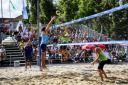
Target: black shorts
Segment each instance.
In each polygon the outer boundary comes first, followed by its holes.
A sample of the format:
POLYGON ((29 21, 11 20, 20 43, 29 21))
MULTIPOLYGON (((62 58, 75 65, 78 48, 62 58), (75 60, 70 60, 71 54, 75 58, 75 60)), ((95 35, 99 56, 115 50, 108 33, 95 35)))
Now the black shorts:
POLYGON ((100 61, 98 66, 99 67, 97 68, 102 70, 105 64, 109 64, 111 61, 112 60, 108 59, 104 61, 100 61))
POLYGON ((46 51, 47 45, 45 44, 41 44, 41 48, 42 52, 45 52, 46 51))
POLYGON ((27 63, 28 61, 31 62, 32 61, 32 57, 30 56, 26 56, 25 59, 27 63))

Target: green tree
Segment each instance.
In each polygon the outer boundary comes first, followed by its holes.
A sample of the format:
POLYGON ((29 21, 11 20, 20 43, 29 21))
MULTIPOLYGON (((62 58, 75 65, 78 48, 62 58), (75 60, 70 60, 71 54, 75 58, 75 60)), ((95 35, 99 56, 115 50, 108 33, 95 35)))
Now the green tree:
MULTIPOLYGON (((115 0, 60 0, 58 7, 58 8, 60 11, 60 16, 66 20, 64 21, 70 21, 74 19, 76 19, 87 16, 104 11, 111 9, 115 7, 119 6, 119 2, 115 0)), ((115 12, 110 14, 95 18, 95 19, 88 20, 86 21, 82 21, 85 22, 84 25, 87 21, 88 25, 89 25, 94 29, 99 32, 100 32, 101 28, 103 31, 103 33, 108 35, 114 39, 121 39, 123 38, 128 39, 128 32, 127 34, 128 28, 127 30, 128 26, 127 24, 128 18, 128 11, 127 9, 123 9, 125 10, 115 12), (113 35, 114 33, 114 37, 113 35)), ((128 3, 128 0, 123 0, 123 4, 124 4, 128 3)))
MULTIPOLYGON (((97 17, 97 18, 86 21, 86 22, 90 22, 87 24, 91 24, 90 27, 91 25, 93 29, 99 32, 100 32, 101 28, 103 30, 103 34, 106 34, 110 36, 108 37, 112 37, 114 39, 120 39, 125 38, 125 40, 127 35, 128 37, 128 33, 126 33, 128 25, 127 26, 128 15, 128 11, 126 10, 121 10, 123 11, 118 11, 111 14, 105 15, 101 17, 97 17), (114 36, 111 35, 114 34, 114 36)), ((115 7, 119 6, 119 2, 118 2, 114 0, 80 0, 79 5, 80 3, 79 8, 78 14, 79 18, 82 17, 88 16, 93 14, 101 12, 107 10, 111 9, 115 7)), ((123 4, 128 3, 128 1, 127 0, 123 0, 123 4)))
POLYGON ((40 0, 40 19, 41 23, 46 24, 51 18, 53 16, 56 14, 56 9, 53 4, 53 1, 51 0, 40 0))
POLYGON ((30 9, 29 14, 29 22, 33 24, 36 24, 37 14, 37 10, 36 12, 37 8, 37 0, 28 0, 30 5, 29 6, 29 11, 30 9))
POLYGON ((76 19, 76 17, 78 9, 78 1, 80 0, 60 0, 59 2, 58 9, 60 12, 60 18, 63 18, 65 22, 66 21, 72 21, 70 20, 76 19))
POLYGON ((83 17, 91 15, 95 13, 95 10, 96 4, 95 0, 79 0, 79 10, 77 14, 78 14, 78 17, 83 17))
POLYGON ((29 0, 25 0, 27 1, 27 7, 26 7, 28 15, 28 19, 22 21, 26 24, 27 23, 29 23, 30 15, 29 2, 29 0))

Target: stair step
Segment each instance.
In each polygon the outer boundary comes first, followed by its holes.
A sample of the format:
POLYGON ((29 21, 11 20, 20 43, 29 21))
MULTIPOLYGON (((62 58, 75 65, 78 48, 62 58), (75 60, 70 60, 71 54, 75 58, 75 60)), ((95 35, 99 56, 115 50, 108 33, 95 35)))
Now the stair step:
POLYGON ((6 55, 23 55, 23 53, 21 52, 7 52, 6 55))
POLYGON ((19 48, 4 48, 7 50, 19 50, 19 48))
MULTIPOLYGON (((21 59, 25 57, 22 56, 20 57, 11 57, 11 59, 21 59)), ((7 57, 7 59, 10 59, 10 57, 7 57)))
POLYGON ((25 57, 22 55, 17 55, 13 54, 15 55, 6 55, 6 57, 25 57))
POLYGON ((2 45, 5 47, 20 47, 17 45, 2 45))
POLYGON ((21 59, 17 58, 19 59, 15 58, 13 59, 8 59, 9 63, 10 61, 13 62, 18 60, 22 61, 20 60, 24 61, 26 59, 22 58, 21 59))
POLYGON ((20 50, 6 50, 6 52, 23 52, 20 50))
MULTIPOLYGON (((21 62, 25 62, 25 60, 18 60, 21 62)), ((37 60, 32 60, 32 62, 37 62, 37 60)))
MULTIPOLYGON (((21 63, 20 61, 20 66, 25 66, 25 62, 21 63)), ((14 62, 8 64, 11 66, 14 66, 14 62)), ((38 63, 36 62, 32 62, 32 65, 36 65, 38 63)))
POLYGON ((19 52, 5 52, 8 53, 24 53, 21 51, 19 52))

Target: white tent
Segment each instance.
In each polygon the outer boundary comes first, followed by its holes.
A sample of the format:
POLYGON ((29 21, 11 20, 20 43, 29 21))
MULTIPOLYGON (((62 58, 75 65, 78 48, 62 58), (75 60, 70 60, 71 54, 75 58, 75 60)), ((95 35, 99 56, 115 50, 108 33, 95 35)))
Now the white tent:
MULTIPOLYGON (((2 0, 2 5, 3 13, 3 17, 2 16, 2 12, 0 12, 0 18, 15 18, 18 16, 22 15, 22 0, 11 0, 12 4, 9 3, 9 0, 2 0), (15 9, 13 8, 14 5, 15 9), (9 4, 10 4, 10 5, 9 6, 9 4), (13 6, 12 5, 13 3, 13 6)), ((0 10, 1 8, 1 2, 0 4, 0 10)))

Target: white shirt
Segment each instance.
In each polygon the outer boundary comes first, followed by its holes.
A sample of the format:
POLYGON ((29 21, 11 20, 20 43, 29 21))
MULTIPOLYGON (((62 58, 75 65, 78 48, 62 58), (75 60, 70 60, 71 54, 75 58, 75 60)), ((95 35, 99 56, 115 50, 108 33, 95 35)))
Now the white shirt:
POLYGON ((108 59, 112 59, 111 58, 109 54, 109 52, 105 51, 104 54, 108 59))
POLYGON ((6 51, 4 50, 6 49, 2 48, 0 49, 0 53, 2 53, 6 51))

